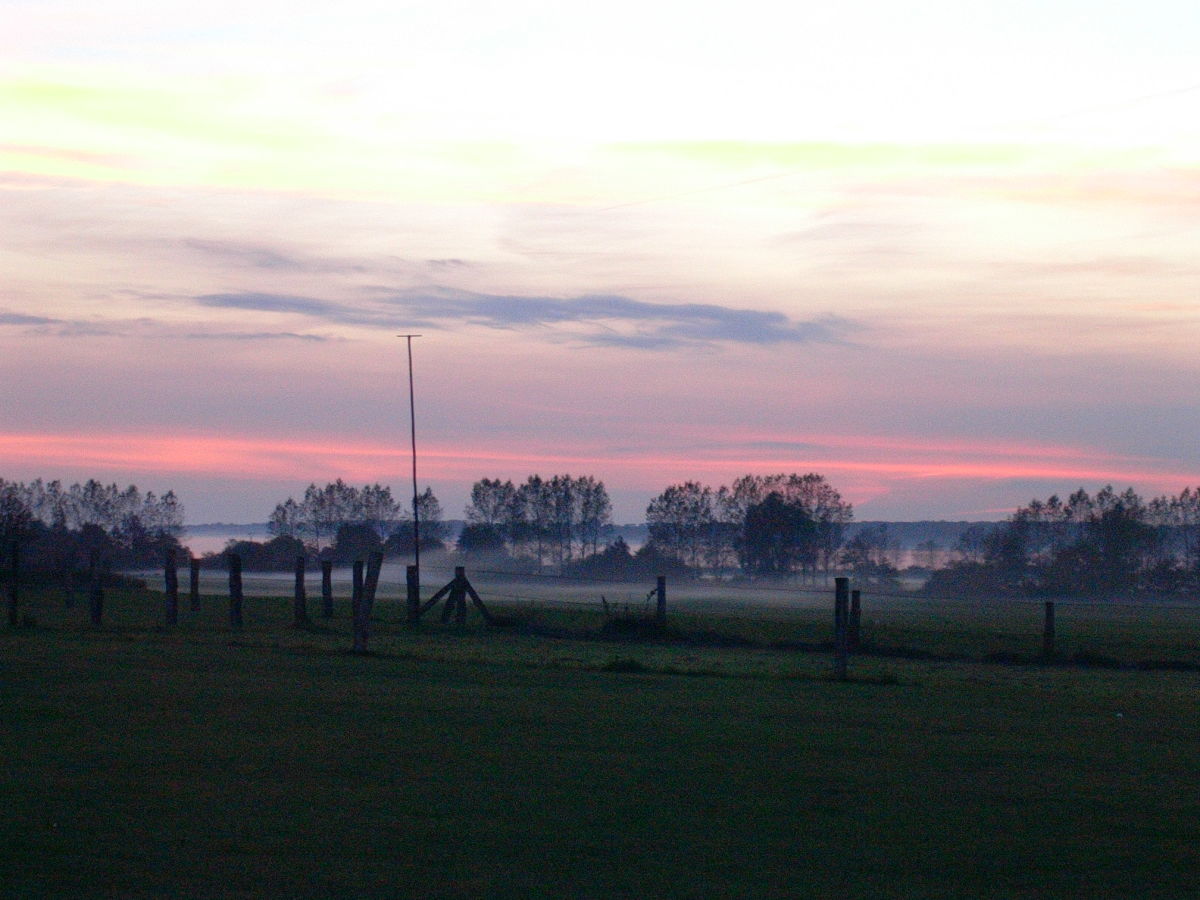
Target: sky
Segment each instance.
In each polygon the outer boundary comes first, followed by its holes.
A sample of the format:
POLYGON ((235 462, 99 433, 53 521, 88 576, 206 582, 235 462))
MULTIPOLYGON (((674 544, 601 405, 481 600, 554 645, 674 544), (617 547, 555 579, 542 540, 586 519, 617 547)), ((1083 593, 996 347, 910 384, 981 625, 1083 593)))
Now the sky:
POLYGON ((717 487, 747 473, 820 472, 865 519, 997 519, 1033 498, 1114 484, 1156 497, 1200 484, 1200 12, 1186 0, 946 0, 821 3, 521 0, 355 1, 306 6, 269 0, 0 0, 0 478, 98 479, 180 494, 190 522, 263 522, 278 501, 339 477, 412 495, 406 340, 412 340, 419 479, 458 518, 475 480, 569 473, 605 481, 618 523, 641 521, 650 498, 689 478, 717 487))

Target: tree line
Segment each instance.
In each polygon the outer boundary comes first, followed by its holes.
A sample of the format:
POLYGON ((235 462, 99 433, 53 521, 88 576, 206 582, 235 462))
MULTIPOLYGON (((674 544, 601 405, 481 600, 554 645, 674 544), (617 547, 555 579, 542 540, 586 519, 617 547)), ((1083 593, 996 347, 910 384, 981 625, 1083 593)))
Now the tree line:
MULTIPOLYGON (((474 483, 456 550, 523 568, 541 568, 549 564, 563 569, 581 558, 598 553, 611 519, 611 502, 603 483, 591 477, 531 475, 522 485, 486 478, 474 483)), ((289 570, 299 554, 346 564, 376 550, 392 555, 412 553, 414 536, 412 508, 396 503, 390 488, 376 483, 357 487, 340 480, 321 486, 310 484, 300 500, 290 497, 276 505, 267 522, 272 538, 264 543, 248 541, 231 542, 224 553, 237 552, 248 567, 289 570)), ((429 487, 415 498, 422 550, 443 549, 449 533, 439 501, 429 487)))
POLYGON ((470 502, 465 510, 466 524, 459 537, 459 548, 465 552, 532 559, 539 569, 548 563, 561 567, 568 566, 575 560, 599 553, 607 525, 611 524, 611 502, 603 483, 590 476, 576 477, 566 474, 546 478, 531 474, 523 484, 515 485, 511 480, 481 479, 472 486, 470 502))
MULTIPOLYGON (((650 501, 645 516, 649 541, 634 553, 621 538, 610 540, 612 504, 603 482, 591 477, 529 475, 524 482, 485 478, 474 483, 455 550, 520 571, 539 571, 549 566, 562 573, 619 577, 652 574, 703 574, 784 577, 843 571, 867 582, 895 584, 897 551, 883 524, 845 540, 846 526, 853 521, 853 507, 819 473, 747 475, 715 488, 692 480, 670 485, 650 501)), ((1200 488, 1145 500, 1130 488, 1119 493, 1110 485, 1091 496, 1082 488, 1063 499, 1056 495, 1021 506, 1004 522, 975 524, 960 537, 953 562, 933 570, 934 546, 930 543, 927 590, 934 594, 1067 595, 1115 595, 1147 590, 1162 594, 1200 590, 1200 488)), ((92 480, 67 486, 59 481, 0 481, 0 541, 21 543, 23 564, 29 569, 80 571, 98 558, 113 567, 158 566, 167 550, 179 550, 185 510, 173 490, 162 494, 92 480)), ((374 483, 356 487, 340 479, 279 502, 268 518, 271 541, 231 543, 225 552, 240 552, 247 567, 290 570, 299 554, 346 564, 376 549, 395 556, 413 552, 413 507, 396 502, 389 487, 374 483)), ((437 496, 427 487, 416 499, 423 550, 444 547, 449 534, 437 496)))
POLYGON ((1118 493, 1111 485, 1090 496, 1083 488, 1062 499, 1056 495, 1021 506, 1005 521, 995 526, 972 527, 961 537, 957 549, 960 559, 932 574, 926 590, 939 594, 964 592, 1040 596, 1108 596, 1144 592, 1163 594, 1200 590, 1200 488, 1188 488, 1175 496, 1165 495, 1145 500, 1130 488, 1118 493))
POLYGON ((0 478, 0 538, 7 544, 20 543, 23 567, 33 571, 77 572, 95 563, 127 568, 160 565, 167 549, 181 550, 178 538, 183 532, 184 508, 172 490, 157 496, 153 491, 142 492, 134 485, 103 484, 95 479, 66 486, 60 481, 11 482, 0 478))
MULTIPOLYGON (((357 487, 339 479, 321 486, 310 482, 300 500, 290 497, 276 505, 268 518, 267 529, 274 536, 266 542, 231 541, 222 553, 212 555, 223 563, 230 553, 237 553, 247 568, 263 570, 291 570, 299 556, 348 564, 377 550, 393 556, 413 551, 413 519, 412 504, 406 507, 395 500, 389 487, 376 483, 357 487)), ((415 497, 422 550, 443 548, 447 532, 440 504, 430 487, 415 497)))
POLYGON ((691 480, 670 486, 651 501, 645 514, 651 543, 662 553, 680 561, 692 571, 740 572, 762 576, 811 575, 834 568, 846 525, 853 519, 853 508, 819 473, 763 475, 746 475, 715 489, 691 480))
POLYGON ((835 563, 845 524, 852 519, 852 506, 819 474, 745 475, 728 486, 713 488, 691 480, 670 486, 651 501, 646 512, 649 541, 634 554, 622 539, 601 547, 611 516, 611 504, 602 483, 592 478, 530 476, 523 484, 484 478, 474 483, 458 548, 464 552, 483 553, 509 561, 530 558, 539 568, 546 563, 575 574, 616 575, 651 573, 744 572, 751 575, 784 576, 828 570, 835 563))
MULTIPOLYGON (((715 489, 690 481, 668 487, 646 508, 649 541, 635 553, 620 538, 609 543, 612 504, 603 482, 591 476, 534 475, 522 482, 485 478, 474 483, 456 550, 522 570, 539 571, 550 565, 560 572, 597 575, 716 572, 779 576, 827 570, 835 564, 844 526, 852 517, 852 509, 820 474, 747 476, 715 489)), ((58 481, 27 484, 0 482, 0 527, 7 534, 44 538, 43 556, 56 546, 59 555, 103 549, 107 560, 117 566, 155 565, 168 547, 178 547, 184 512, 173 491, 161 496, 93 481, 64 488, 58 481)), ((311 482, 299 500, 291 496, 276 505, 268 518, 269 541, 233 541, 218 558, 237 552, 249 568, 291 570, 298 555, 347 563, 377 549, 395 556, 413 551, 413 509, 397 503, 389 487, 376 483, 357 487, 339 479, 321 486, 311 482)), ((448 533, 437 498, 428 486, 416 499, 423 550, 443 547, 448 533)))

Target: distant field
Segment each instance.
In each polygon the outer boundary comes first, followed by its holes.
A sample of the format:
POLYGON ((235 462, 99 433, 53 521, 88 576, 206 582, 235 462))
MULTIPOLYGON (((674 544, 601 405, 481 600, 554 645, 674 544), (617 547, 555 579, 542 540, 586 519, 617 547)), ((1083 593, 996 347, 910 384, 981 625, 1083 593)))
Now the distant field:
MULTIPOLYGON (((889 655, 960 657, 982 661, 1034 660, 1041 654, 1044 617, 1043 601, 1003 599, 932 600, 916 596, 875 594, 868 588, 863 590, 863 640, 869 647, 889 655)), ((1094 602, 1056 600, 1056 648, 1061 657, 1103 665, 1200 666, 1200 602, 1094 602)), ((668 605, 674 622, 693 630, 715 629, 759 643, 818 643, 831 640, 832 587, 804 584, 790 586, 668 580, 668 605)), ((490 605, 544 617, 557 612, 601 616, 603 598, 610 610, 649 614, 653 611, 653 579, 627 583, 548 577, 517 577, 468 570, 472 582, 490 605)), ((382 619, 400 619, 405 567, 387 562, 380 582, 378 614, 382 619)), ((247 573, 244 578, 247 597, 277 598, 291 595, 292 573, 247 573)), ((451 565, 435 565, 424 570, 423 596, 427 596, 452 577, 451 565)), ((216 596, 227 593, 227 573, 205 570, 201 589, 216 596)), ((343 607, 350 592, 350 569, 334 569, 334 591, 343 607)), ((307 589, 314 609, 319 601, 319 576, 310 572, 307 589)), ((149 586, 161 589, 161 573, 145 573, 149 586)))
POLYGON ((867 601, 865 636, 884 646, 928 653, 854 658, 848 683, 831 682, 829 653, 810 649, 830 637, 828 605, 747 602, 678 592, 671 619, 680 641, 601 641, 599 604, 554 607, 549 596, 508 606, 531 620, 517 631, 401 624, 398 604, 381 602, 368 657, 352 656, 344 595, 333 621, 293 630, 290 597, 247 600, 245 631, 227 630, 224 597, 210 594, 170 632, 161 629, 161 594, 132 590, 110 593, 104 628, 91 629, 82 606, 66 609, 58 592, 29 593, 23 608, 37 624, 0 633, 0 897, 223 897, 1187 897, 1200 879, 1199 674, 1105 667, 1171 658, 1183 665, 1200 661, 1200 615, 1191 607, 1062 607, 1062 637, 1106 666, 986 665, 987 655, 1037 654, 1040 606, 867 601))

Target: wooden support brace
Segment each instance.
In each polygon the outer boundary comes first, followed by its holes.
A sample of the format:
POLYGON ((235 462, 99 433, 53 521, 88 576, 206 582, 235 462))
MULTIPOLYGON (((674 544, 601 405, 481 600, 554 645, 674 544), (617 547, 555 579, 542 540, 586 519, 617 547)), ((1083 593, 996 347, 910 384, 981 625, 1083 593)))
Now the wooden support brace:
POLYGON ((420 607, 420 613, 423 614, 431 609, 444 597, 449 593, 455 583, 452 581, 440 589, 427 601, 420 607))
POLYGON ((467 593, 470 597, 474 605, 478 608, 486 623, 490 625, 495 624, 495 619, 486 607, 479 595, 470 583, 464 576, 463 582, 467 593))

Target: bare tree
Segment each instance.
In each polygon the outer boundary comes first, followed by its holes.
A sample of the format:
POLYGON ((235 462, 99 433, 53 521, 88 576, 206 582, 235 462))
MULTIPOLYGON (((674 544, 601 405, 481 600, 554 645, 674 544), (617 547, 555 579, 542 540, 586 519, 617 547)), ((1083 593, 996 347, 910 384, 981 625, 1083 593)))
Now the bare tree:
POLYGON ((717 522, 714 494, 711 488, 694 481, 688 481, 668 487, 651 501, 646 511, 646 521, 649 528, 650 542, 663 553, 678 558, 694 570, 702 567, 712 545, 713 529, 717 522))
POLYGON ((582 556, 593 555, 599 552, 599 545, 606 526, 611 523, 611 502, 603 482, 597 480, 591 476, 584 476, 576 480, 575 488, 578 506, 578 535, 582 556))

